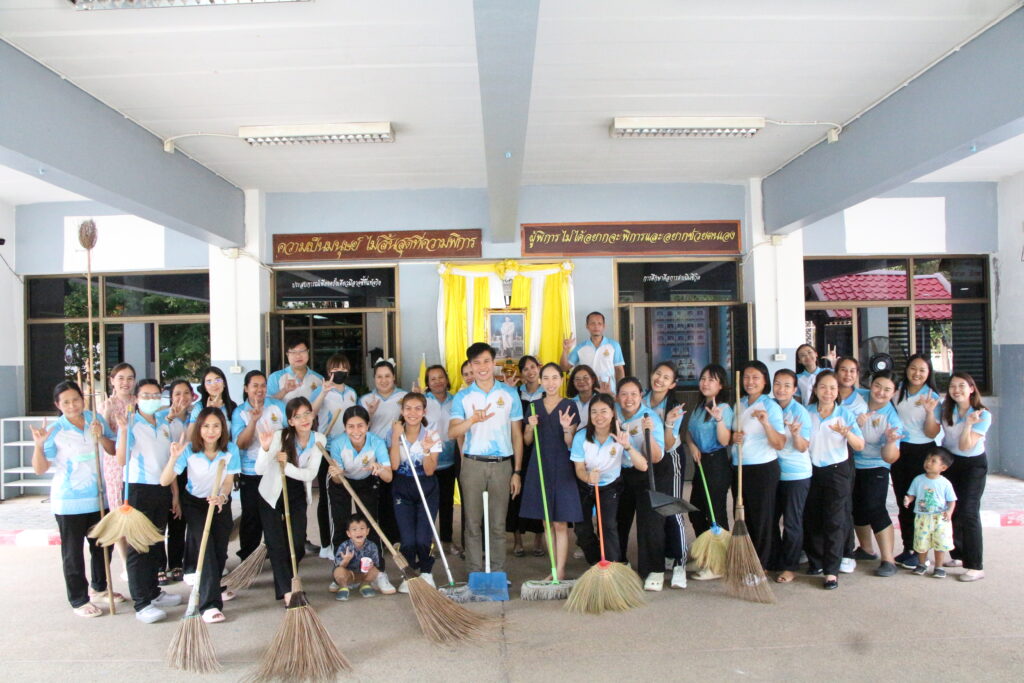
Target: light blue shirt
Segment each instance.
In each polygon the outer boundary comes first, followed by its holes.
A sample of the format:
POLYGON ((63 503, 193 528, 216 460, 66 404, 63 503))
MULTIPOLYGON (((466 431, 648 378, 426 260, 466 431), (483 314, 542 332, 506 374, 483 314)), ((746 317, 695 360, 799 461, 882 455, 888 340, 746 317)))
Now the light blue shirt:
MULTIPOLYGON (((590 402, 585 403, 581 401, 578 395, 572 399, 575 404, 580 420, 578 427, 579 431, 583 429, 589 424, 589 416, 590 402)), ((591 400, 593 400, 593 396, 597 394, 592 394, 591 400)))
MULTIPOLYGON (((408 444, 408 455, 416 468, 416 472, 420 477, 433 476, 426 474, 423 468, 423 462, 427 454, 424 450, 422 444, 423 439, 429 434, 436 440, 430 449, 430 453, 441 453, 442 445, 437 434, 432 427, 428 429, 421 426, 416 440, 410 443, 406 440, 408 444)), ((400 453, 400 464, 395 472, 399 475, 411 477, 412 474, 404 448, 400 453)), ((386 442, 388 449, 391 449, 393 432, 389 432, 386 442)))
MULTIPOLYGON (((692 440, 702 454, 711 453, 726 447, 719 442, 717 435, 717 422, 706 412, 703 401, 691 416, 688 425, 688 431, 692 440)), ((728 404, 718 404, 722 411, 722 418, 725 425, 731 430, 733 425, 734 413, 732 406, 728 404)))
POLYGON ((948 509, 950 503, 956 501, 957 497, 950 481, 940 474, 936 479, 931 479, 925 474, 919 474, 912 482, 906 494, 914 497, 913 508, 914 514, 925 515, 940 514, 948 509))
POLYGON ((595 346, 589 337, 578 345, 569 353, 568 360, 573 365, 588 365, 595 373, 600 381, 608 382, 613 394, 616 390, 615 367, 626 365, 619 343, 607 337, 602 338, 600 345, 595 346))
MULTIPOLYGON (((344 412, 350 407, 356 405, 358 399, 355 390, 346 385, 341 388, 331 388, 324 397, 318 415, 318 430, 329 438, 344 432, 344 426, 342 419, 344 412), (330 426, 330 433, 326 433, 330 426)), ((314 392, 314 397, 311 402, 317 399, 323 390, 319 389, 314 392)))
POLYGON ((841 401, 841 405, 849 410, 855 417, 867 412, 867 401, 870 395, 869 390, 863 388, 855 387, 849 396, 841 401))
POLYGON ((306 398, 312 402, 319 393, 324 381, 323 376, 308 367, 301 381, 299 381, 297 376, 290 366, 272 373, 267 379, 268 389, 268 397, 273 398, 282 390, 282 380, 288 375, 300 383, 296 388, 284 395, 280 400, 286 404, 291 399, 301 396, 306 398))
POLYGON ((223 476, 239 474, 241 470, 240 456, 237 448, 234 443, 229 442, 225 450, 220 452, 211 460, 203 453, 194 453, 191 444, 187 445, 175 462, 174 471, 178 474, 188 470, 186 490, 193 496, 204 499, 211 496, 214 492, 217 464, 223 459, 226 463, 223 476))
POLYGON ((793 444, 793 436, 789 429, 789 425, 795 422, 800 423, 800 436, 809 441, 811 434, 811 419, 807 409, 794 397, 786 407, 782 408, 784 427, 783 432, 786 438, 786 443, 783 449, 777 451, 780 464, 780 481, 793 481, 806 479, 812 476, 812 466, 808 451, 798 451, 793 444))
POLYGON ((598 470, 602 473, 597 486, 606 486, 619 478, 623 460, 622 448, 611 434, 600 444, 586 440, 585 430, 580 430, 574 437, 570 452, 570 461, 584 463, 588 471, 598 470))
MULTIPOLYGON (((642 420, 645 414, 649 415, 653 421, 652 434, 652 442, 664 450, 664 424, 660 417, 652 410, 641 407, 628 421, 624 416, 620 407, 616 405, 616 415, 622 429, 628 432, 631 445, 646 458, 648 458, 645 448, 645 440, 642 420)), ((622 451, 622 468, 632 468, 633 464, 628 452, 622 451)))
MULTIPOLYGON (((193 406, 188 422, 190 424, 195 423, 199 415, 204 408, 201 401, 196 401, 193 406)), ((222 405, 220 409, 224 416, 230 431, 232 416, 228 414, 227 407, 222 405)))
MULTIPOLYGON (((51 430, 43 446, 43 453, 53 473, 51 484, 50 503, 52 513, 60 515, 86 514, 99 511, 98 494, 99 476, 96 459, 96 442, 89 430, 94 417, 91 411, 83 411, 85 429, 79 429, 62 415, 51 430)), ((104 436, 112 440, 116 437, 102 416, 96 415, 104 436)))
MULTIPOLYGON (((785 431, 784 420, 782 410, 777 403, 766 394, 762 394, 752 405, 748 405, 749 397, 743 397, 740 402, 741 412, 739 419, 739 429, 744 432, 742 448, 744 465, 756 465, 768 463, 778 458, 778 453, 769 443, 764 427, 753 415, 757 410, 764 410, 767 414, 769 423, 774 430, 780 434, 785 431)), ((732 462, 734 466, 738 465, 738 448, 734 446, 732 450, 732 462)))
POLYGON ((426 392, 427 404, 426 415, 431 429, 435 429, 443 440, 442 449, 438 459, 437 470, 447 469, 455 464, 457 444, 456 440, 447 437, 453 403, 454 395, 446 392, 445 400, 441 403, 432 392, 426 392))
POLYGON ((817 375, 825 368, 816 368, 814 372, 809 372, 803 369, 797 376, 797 392, 795 397, 805 406, 809 404, 813 394, 813 389, 817 375))
POLYGON ((927 412, 922 403, 924 399, 931 397, 939 400, 941 405, 941 398, 938 393, 932 390, 926 384, 915 394, 909 394, 895 406, 899 416, 904 426, 904 442, 915 444, 935 443, 937 437, 929 438, 924 432, 924 427, 926 420, 927 412))
POLYGON ((376 462, 390 469, 391 463, 389 454, 385 441, 372 433, 368 432, 362 448, 357 450, 352 443, 347 433, 342 433, 330 439, 328 449, 333 460, 344 470, 346 478, 353 480, 361 480, 371 476, 372 463, 376 462))
POLYGON ((522 404, 517 392, 503 382, 495 380, 491 390, 486 392, 475 383, 457 393, 453 400, 451 418, 465 420, 472 416, 475 410, 485 410, 493 415, 487 420, 473 425, 465 435, 464 444, 464 453, 488 457, 511 457, 513 453, 511 437, 511 428, 520 428, 519 424, 514 427, 510 423, 523 420, 522 404))
MULTIPOLYGON (((661 418, 664 424, 666 416, 668 401, 668 397, 663 398, 657 405, 651 405, 651 392, 649 389, 643 396, 642 401, 642 405, 650 409, 661 418)), ((685 416, 685 411, 677 420, 674 425, 673 433, 676 439, 675 447, 679 446, 681 438, 680 435, 685 416)))
MULTIPOLYGON (((285 403, 267 396, 264 400, 264 404, 260 419, 252 436, 252 440, 246 449, 239 448, 241 460, 241 473, 250 476, 256 475, 255 465, 261 449, 261 444, 259 435, 261 431, 272 432, 278 431, 286 427, 285 412, 285 403)), ((231 439, 237 444, 237 439, 250 423, 252 407, 246 400, 242 405, 236 408, 231 421, 231 439)))
POLYGON ((171 427, 166 418, 168 410, 160 410, 154 416, 155 424, 150 424, 139 412, 134 412, 131 426, 127 431, 126 454, 126 473, 125 481, 129 484, 159 485, 161 474, 170 456, 171 427))
POLYGON ((886 443, 886 431, 891 428, 903 432, 904 428, 896 409, 891 402, 887 402, 880 410, 866 412, 867 420, 862 430, 865 441, 864 450, 854 453, 855 469, 883 468, 891 470, 891 464, 884 461, 881 456, 881 450, 886 443))
POLYGON ((393 424, 401 415, 401 399, 409 392, 396 387, 388 397, 384 398, 375 390, 361 397, 357 402, 371 414, 369 430, 382 439, 386 439, 391 430, 393 424), (370 411, 369 406, 373 401, 377 401, 375 411, 370 411))
POLYGON ((519 394, 521 399, 526 402, 530 402, 544 398, 544 391, 542 386, 538 385, 538 388, 532 392, 527 391, 525 384, 519 386, 519 394))
POLYGON ((824 467, 840 463, 849 459, 849 452, 846 438, 829 427, 835 423, 842 426, 851 426, 851 433, 862 436, 862 432, 857 424, 855 415, 848 409, 841 405, 835 405, 830 415, 822 420, 816 404, 809 407, 809 412, 811 420, 811 437, 808 451, 813 466, 824 467))
POLYGON ((980 421, 971 427, 972 431, 981 435, 973 449, 967 452, 962 451, 959 447, 959 439, 966 425, 966 416, 974 412, 975 408, 968 408, 967 412, 962 418, 959 414, 959 410, 955 405, 953 411, 953 426, 942 420, 942 403, 935 408, 936 418, 942 426, 943 431, 942 438, 942 446, 948 450, 956 456, 967 457, 973 457, 985 453, 985 436, 991 425, 993 415, 987 410, 982 410, 982 415, 980 421))

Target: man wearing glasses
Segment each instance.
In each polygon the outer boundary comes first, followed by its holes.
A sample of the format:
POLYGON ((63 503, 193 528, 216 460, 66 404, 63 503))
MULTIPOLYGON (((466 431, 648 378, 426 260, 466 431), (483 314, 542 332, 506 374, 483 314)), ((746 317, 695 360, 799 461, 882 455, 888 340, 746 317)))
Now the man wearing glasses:
POLYGON ((281 370, 272 373, 268 379, 268 393, 274 398, 286 403, 293 398, 301 396, 311 400, 322 386, 324 379, 320 374, 309 368, 309 348, 306 341, 298 337, 286 339, 286 349, 288 366, 281 370))

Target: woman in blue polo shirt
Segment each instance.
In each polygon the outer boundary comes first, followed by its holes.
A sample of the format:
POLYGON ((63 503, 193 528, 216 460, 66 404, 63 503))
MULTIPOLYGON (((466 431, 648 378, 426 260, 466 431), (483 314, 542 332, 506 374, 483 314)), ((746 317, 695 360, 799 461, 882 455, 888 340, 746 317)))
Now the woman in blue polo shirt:
MULTIPOLYGON (((740 413, 736 419, 738 428, 733 435, 734 444, 742 444, 744 486, 743 497, 747 524, 752 542, 763 567, 770 564, 773 533, 772 526, 775 510, 775 499, 780 473, 777 450, 786 447, 785 426, 782 410, 769 396, 770 376, 766 365, 759 361, 750 361, 744 367, 741 377, 743 395, 739 407, 740 413)), ((733 472, 733 497, 737 498, 738 470, 738 449, 734 447, 732 456, 733 472)))
POLYGON ((985 439, 992 422, 992 416, 981 401, 979 391, 971 375, 965 372, 953 372, 943 404, 936 409, 943 431, 942 445, 954 454, 954 463, 945 473, 957 496, 957 505, 953 520, 953 537, 954 547, 945 566, 962 566, 966 571, 958 577, 961 581, 972 582, 984 578, 982 530, 980 515, 980 503, 985 487, 987 472, 987 457, 985 451, 985 439))
MULTIPOLYGON (((46 420, 41 428, 32 428, 34 447, 32 462, 33 470, 39 476, 54 468, 50 497, 51 509, 55 516, 61 539, 61 553, 68 600, 77 616, 98 617, 103 612, 89 602, 107 591, 103 551, 92 538, 87 538, 88 530, 100 521, 99 482, 101 475, 97 468, 96 450, 111 454, 115 453, 114 435, 101 415, 84 410, 84 395, 76 382, 67 381, 57 384, 53 393, 54 404, 60 414, 57 424, 47 432, 46 420), (87 540, 90 551, 90 582, 86 577, 83 546, 87 540)), ((115 593, 115 601, 122 602, 125 598, 115 593)))
POLYGON ((784 447, 778 450, 780 473, 772 525, 773 537, 772 557, 768 569, 780 571, 775 581, 779 583, 790 583, 795 577, 795 572, 799 569, 800 557, 803 546, 803 519, 806 501, 810 486, 812 468, 808 452, 808 441, 811 435, 810 416, 802 404, 795 398, 798 379, 796 373, 786 368, 776 372, 773 383, 773 397, 782 410, 786 441, 784 447))
POLYGON ((850 525, 853 470, 849 449, 860 450, 864 447, 863 437, 853 412, 838 404, 839 384, 833 371, 823 371, 817 375, 814 387, 814 397, 808 411, 811 419, 811 435, 809 441, 809 451, 812 467, 811 484, 805 508, 805 548, 808 558, 808 575, 824 574, 824 588, 828 590, 838 588, 838 574, 850 525))
POLYGON ((853 515, 856 534, 861 548, 869 553, 876 541, 881 562, 875 573, 885 578, 897 573, 893 557, 894 535, 891 518, 886 507, 890 465, 899 458, 899 444, 903 435, 903 425, 891 400, 896 390, 896 378, 890 371, 874 373, 871 379, 866 411, 856 418, 865 439, 865 448, 854 453, 855 475, 853 498, 853 515))
POLYGON ((453 531, 454 507, 454 496, 459 470, 459 460, 457 450, 457 441, 447 437, 454 395, 450 393, 451 384, 446 369, 441 365, 434 365, 427 368, 426 376, 427 390, 425 394, 427 401, 427 419, 441 436, 443 442, 435 473, 439 488, 438 530, 442 543, 446 546, 443 550, 453 555, 461 554, 462 548, 454 542, 453 531))
POLYGON ((220 409, 228 426, 228 434, 230 438, 230 427, 233 415, 237 405, 231 398, 226 376, 222 370, 215 366, 209 366, 200 375, 202 381, 199 386, 199 400, 193 404, 188 427, 188 438, 191 439, 196 426, 199 413, 207 407, 214 407, 220 409))

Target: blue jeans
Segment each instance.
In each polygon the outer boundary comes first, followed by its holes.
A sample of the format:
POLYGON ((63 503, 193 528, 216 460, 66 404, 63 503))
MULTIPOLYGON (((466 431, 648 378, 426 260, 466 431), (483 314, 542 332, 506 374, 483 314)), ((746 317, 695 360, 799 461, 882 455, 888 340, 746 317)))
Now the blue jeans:
POLYGON ((434 560, 430 553, 433 536, 431 528, 431 520, 436 519, 439 503, 439 492, 436 476, 419 476, 430 513, 428 518, 413 477, 396 473, 392 482, 392 492, 395 514, 401 541, 401 551, 410 566, 422 573, 430 573, 434 560))

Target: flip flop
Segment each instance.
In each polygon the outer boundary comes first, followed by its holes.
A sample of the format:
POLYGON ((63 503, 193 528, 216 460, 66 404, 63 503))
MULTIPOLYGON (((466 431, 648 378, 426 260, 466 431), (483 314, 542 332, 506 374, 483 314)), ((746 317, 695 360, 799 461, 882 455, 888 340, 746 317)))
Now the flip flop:
POLYGON ((224 590, 221 595, 222 601, 227 602, 233 600, 237 597, 237 593, 230 590, 224 590))
POLYGON ((775 578, 775 582, 782 584, 793 582, 795 577, 785 578, 781 573, 775 578))
POLYGON ((171 581, 175 582, 179 582, 183 580, 184 573, 182 568, 173 568, 169 573, 169 577, 171 581))
POLYGON ((209 624, 218 623, 225 621, 225 616, 221 611, 215 608, 211 608, 202 613, 202 618, 204 622, 209 624))
MULTIPOLYGON (((90 591, 89 596, 91 602, 102 602, 107 600, 107 591, 97 593, 90 591)), ((113 599, 114 603, 124 603, 126 600, 124 596, 117 592, 113 592, 113 599)))
POLYGON ((541 557, 545 555, 546 553, 545 549, 536 548, 532 551, 532 555, 536 557, 541 557))
POLYGON ((86 603, 85 605, 73 609, 74 614, 81 617, 88 618, 95 618, 103 615, 103 611, 90 603, 86 603))
POLYGON ((513 554, 516 557, 524 557, 525 555, 525 550, 521 548, 518 548, 514 549, 513 554))

